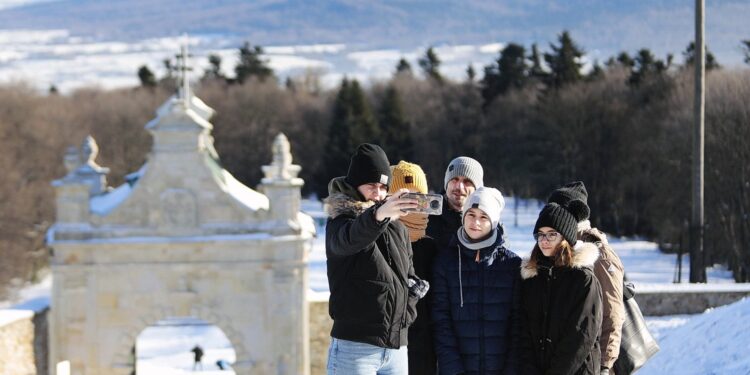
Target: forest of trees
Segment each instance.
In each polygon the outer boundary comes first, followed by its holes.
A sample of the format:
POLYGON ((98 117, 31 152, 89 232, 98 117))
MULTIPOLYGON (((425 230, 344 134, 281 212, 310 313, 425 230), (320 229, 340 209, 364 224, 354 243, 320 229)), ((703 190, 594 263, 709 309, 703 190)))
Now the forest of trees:
MULTIPOLYGON (((621 53, 584 71, 581 58, 586 52, 564 31, 546 48, 509 43, 479 75, 469 66, 465 80, 455 81, 440 74, 440 56, 430 47, 414 68, 404 59, 396 63, 392 78, 368 84, 345 78, 335 89, 322 89, 319 72, 311 71, 280 83, 265 59, 262 47, 246 44, 237 50, 240 58, 233 77, 223 76, 219 56, 209 56, 210 67, 195 86, 196 94, 216 110, 213 135, 223 166, 251 188, 261 179, 260 166, 270 162, 272 138, 281 131, 289 137, 295 162, 303 167, 304 193, 324 197, 329 179, 346 173, 349 156, 360 142, 374 142, 382 145, 394 165, 402 159, 420 164, 427 173, 429 186, 439 192, 446 163, 457 155, 476 157, 485 167, 485 184, 499 188, 507 195, 543 199, 553 187, 572 180, 583 180, 589 190, 593 224, 616 236, 639 236, 658 242, 665 251, 687 251, 691 189, 690 177, 693 92, 693 46, 686 46, 679 63, 670 55, 660 59, 646 49, 621 53)), ((82 89, 62 96, 55 89, 43 94, 23 84, 0 84, 0 146, 5 154, 0 160, 4 174, 0 182, 0 285, 12 285, 36 278, 47 262, 48 250, 44 242, 45 231, 55 221, 54 192, 51 181, 64 175, 63 157, 66 147, 80 144, 88 133, 100 144, 99 164, 111 168, 109 183, 115 187, 145 162, 152 141, 144 126, 175 88, 173 72, 158 78, 145 65, 136 72, 143 85, 120 90, 82 89)), ((706 264, 728 264, 737 281, 750 281, 750 200, 750 105, 750 68, 724 69, 712 55, 707 61, 706 128, 706 264)), ((750 65, 750 41, 739 42, 750 65)))

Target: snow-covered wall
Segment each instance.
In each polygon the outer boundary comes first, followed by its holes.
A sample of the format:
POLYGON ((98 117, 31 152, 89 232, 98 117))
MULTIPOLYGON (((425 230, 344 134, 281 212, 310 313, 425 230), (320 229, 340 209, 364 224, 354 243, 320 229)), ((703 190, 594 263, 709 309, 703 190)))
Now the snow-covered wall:
POLYGON ((48 309, 38 312, 30 310, 10 310, 0 310, 0 360, 0 375, 47 375, 48 337, 47 317, 48 309))

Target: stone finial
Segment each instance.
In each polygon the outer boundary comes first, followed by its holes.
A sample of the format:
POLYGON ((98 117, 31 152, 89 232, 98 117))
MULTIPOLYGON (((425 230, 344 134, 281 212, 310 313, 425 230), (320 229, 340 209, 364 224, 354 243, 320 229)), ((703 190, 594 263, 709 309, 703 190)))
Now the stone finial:
POLYGON ((287 180, 296 179, 301 169, 301 166, 292 164, 292 156, 290 150, 290 144, 287 137, 282 133, 281 133, 275 137, 272 147, 272 152, 273 156, 271 165, 263 166, 262 169, 265 175, 265 179, 272 180, 287 180))
POLYGON ((106 187, 106 175, 110 169, 99 166, 95 160, 98 155, 99 148, 93 137, 89 135, 84 140, 79 149, 72 146, 67 149, 64 158, 64 164, 68 174, 63 178, 54 182, 53 185, 58 186, 69 184, 80 184, 89 186, 90 195, 97 195, 105 191, 106 187))
POLYGON ((102 168, 94 161, 98 155, 99 149, 98 145, 92 136, 88 135, 83 142, 81 148, 81 155, 80 160, 81 162, 85 160, 85 164, 95 170, 98 170, 102 168))

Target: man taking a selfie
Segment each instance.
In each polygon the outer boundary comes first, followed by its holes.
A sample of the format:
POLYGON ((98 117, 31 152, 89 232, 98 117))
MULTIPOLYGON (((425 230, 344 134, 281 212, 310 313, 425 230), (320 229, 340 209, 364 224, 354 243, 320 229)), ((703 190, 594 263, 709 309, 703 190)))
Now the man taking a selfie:
POLYGON ((429 286, 415 275, 412 263, 412 251, 409 233, 399 219, 417 207, 417 200, 402 198, 407 189, 401 189, 386 199, 386 193, 391 180, 391 172, 386 155, 378 145, 361 144, 352 157, 347 175, 335 178, 329 183, 329 197, 325 200, 328 217, 326 232, 327 273, 330 291, 329 313, 333 321, 327 368, 328 374, 408 374, 407 346, 408 327, 416 318, 416 301, 425 295, 429 286))

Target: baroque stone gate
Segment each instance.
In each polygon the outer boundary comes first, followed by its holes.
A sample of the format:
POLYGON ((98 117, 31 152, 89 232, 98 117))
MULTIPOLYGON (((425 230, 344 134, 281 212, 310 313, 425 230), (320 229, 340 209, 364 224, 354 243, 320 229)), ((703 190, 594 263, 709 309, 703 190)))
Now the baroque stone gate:
POLYGON ((54 183, 57 196, 57 221, 49 233, 53 279, 50 342, 50 368, 63 361, 69 361, 72 374, 97 375, 130 375, 134 368, 133 350, 137 335, 147 326, 167 317, 193 316, 222 328, 236 351, 237 361, 232 365, 237 374, 309 374, 308 311, 305 296, 308 288, 307 257, 314 229, 311 218, 299 212, 301 180, 297 177, 300 167, 293 164, 286 136, 280 135, 274 140, 272 162, 263 168, 265 175, 257 192, 245 186, 220 166, 210 133, 213 110, 191 94, 186 84, 178 95, 169 99, 157 112, 157 117, 145 126, 153 134, 154 146, 145 165, 117 189, 106 188, 106 169, 96 165, 97 144, 89 137, 80 149, 70 149, 64 158, 68 174, 54 183))

